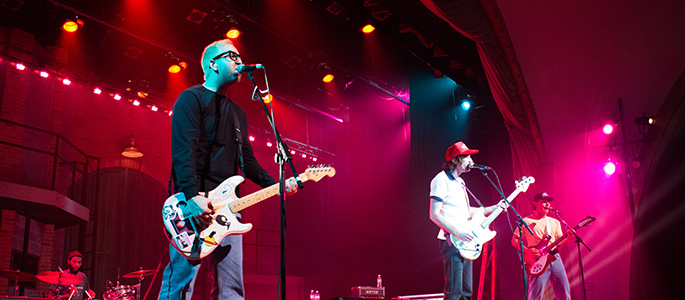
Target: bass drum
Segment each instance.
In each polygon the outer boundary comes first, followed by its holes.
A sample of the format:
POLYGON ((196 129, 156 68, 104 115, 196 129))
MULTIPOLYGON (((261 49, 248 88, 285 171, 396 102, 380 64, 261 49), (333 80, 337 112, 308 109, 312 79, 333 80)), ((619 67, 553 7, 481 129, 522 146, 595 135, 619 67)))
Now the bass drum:
POLYGON ((103 300, 136 300, 136 291, 135 286, 129 285, 120 285, 115 287, 110 288, 105 292, 103 294, 103 300))

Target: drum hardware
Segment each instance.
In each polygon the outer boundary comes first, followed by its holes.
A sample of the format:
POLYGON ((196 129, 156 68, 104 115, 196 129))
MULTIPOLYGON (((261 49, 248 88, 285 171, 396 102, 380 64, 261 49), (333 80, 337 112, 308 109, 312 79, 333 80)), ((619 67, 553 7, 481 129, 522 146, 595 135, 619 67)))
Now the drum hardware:
POLYGON ((19 289, 18 282, 29 282, 36 281, 37 277, 31 274, 16 270, 10 270, 6 269, 4 270, 0 270, 0 277, 6 278, 14 281, 14 296, 18 296, 19 289))

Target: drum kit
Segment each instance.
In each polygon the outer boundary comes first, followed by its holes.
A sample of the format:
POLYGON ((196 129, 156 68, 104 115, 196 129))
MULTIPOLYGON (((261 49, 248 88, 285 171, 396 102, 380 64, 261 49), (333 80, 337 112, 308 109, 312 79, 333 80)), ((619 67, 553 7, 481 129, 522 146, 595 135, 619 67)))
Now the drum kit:
MULTIPOLYGON (((0 277, 14 281, 15 297, 18 292, 18 282, 32 282, 38 280, 53 284, 62 285, 74 285, 82 282, 82 278, 67 272, 52 271, 44 272, 34 275, 16 270, 0 270, 0 277)), ((156 270, 141 270, 136 271, 125 274, 122 278, 138 278, 138 284, 134 285, 119 285, 118 280, 116 286, 112 284, 108 280, 107 289, 103 294, 103 300, 140 300, 140 290, 142 282, 145 276, 149 276, 155 274, 156 270)))

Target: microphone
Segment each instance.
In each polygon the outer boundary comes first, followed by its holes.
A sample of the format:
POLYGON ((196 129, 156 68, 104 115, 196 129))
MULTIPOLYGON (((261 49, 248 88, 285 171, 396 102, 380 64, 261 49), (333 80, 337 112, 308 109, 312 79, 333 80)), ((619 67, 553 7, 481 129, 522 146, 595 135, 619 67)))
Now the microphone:
POLYGON ((471 163, 469 164, 469 168, 474 169, 478 169, 488 171, 486 170, 491 170, 492 168, 487 166, 471 163))
POLYGON ((558 215, 561 213, 559 211, 555 209, 550 207, 549 209, 548 207, 548 209, 558 215))
POLYGON ((263 69, 263 65, 261 64, 241 64, 236 67, 236 71, 240 73, 246 72, 250 72, 256 69, 263 69))

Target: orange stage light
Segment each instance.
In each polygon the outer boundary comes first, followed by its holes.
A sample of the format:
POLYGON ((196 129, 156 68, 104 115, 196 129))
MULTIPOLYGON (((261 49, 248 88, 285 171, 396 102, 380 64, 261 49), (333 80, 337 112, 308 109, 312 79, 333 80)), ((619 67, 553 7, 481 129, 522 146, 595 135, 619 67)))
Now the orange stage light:
POLYGON ((171 73, 175 74, 180 72, 182 68, 181 67, 181 66, 174 64, 175 65, 171 65, 168 69, 168 72, 171 73))
POLYGON ((333 81, 334 77, 332 74, 326 74, 322 79, 322 80, 324 83, 328 83, 332 81, 333 81))
POLYGON ((363 33, 368 34, 374 31, 375 29, 374 25, 368 24, 364 26, 363 26, 361 30, 363 33))
POLYGON ((63 25, 62 27, 63 29, 64 30, 71 33, 75 32, 81 27, 84 25, 84 21, 80 19, 78 19, 75 21, 74 21, 71 19, 67 19, 63 25))
POLYGON ((273 96, 271 94, 267 94, 267 95, 263 97, 264 103, 268 104, 269 103, 273 101, 273 96))
POLYGON ((239 37, 241 33, 238 29, 234 28, 231 28, 227 31, 226 36, 227 38, 231 39, 235 39, 239 37))

